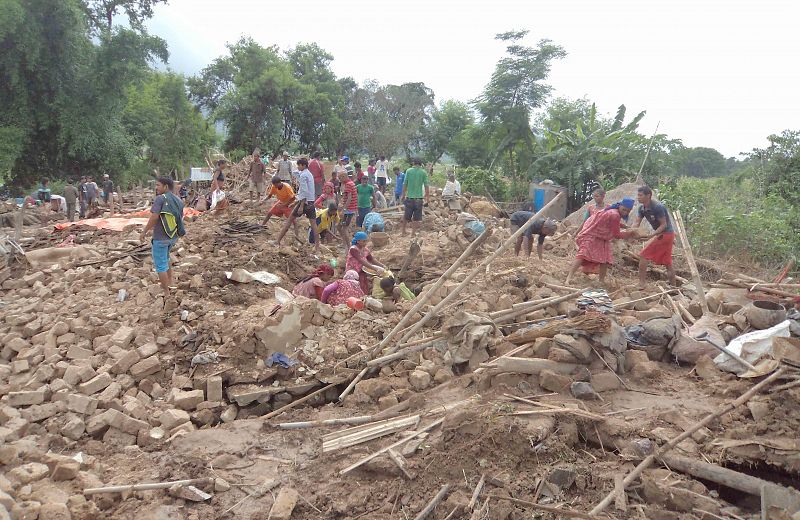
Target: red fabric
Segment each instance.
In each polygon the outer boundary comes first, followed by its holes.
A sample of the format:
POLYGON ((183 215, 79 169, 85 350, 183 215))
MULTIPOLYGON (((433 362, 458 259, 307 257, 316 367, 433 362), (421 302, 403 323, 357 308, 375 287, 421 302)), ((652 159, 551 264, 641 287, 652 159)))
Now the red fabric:
POLYGON ((357 198, 358 198, 356 185, 352 180, 348 179, 343 185, 342 198, 346 198, 347 194, 350 193, 350 199, 346 210, 355 212, 358 208, 358 203, 357 198))
POLYGON ((275 203, 269 211, 268 214, 272 216, 276 216, 289 217, 292 210, 290 206, 285 205, 282 203, 275 203))
POLYGON ((338 287, 330 294, 327 303, 332 306, 342 304, 346 304, 348 298, 350 297, 363 298, 365 294, 361 288, 359 283, 351 280, 339 280, 337 283, 338 287))
POLYGON ((576 243, 578 247, 576 258, 582 261, 582 271, 589 273, 598 272, 600 264, 613 264, 613 257, 611 245, 612 240, 622 238, 623 236, 620 222, 621 216, 618 210, 613 209, 595 213, 587 219, 581 231, 576 238, 576 243))
POLYGON ((369 291, 368 275, 363 271, 363 263, 356 257, 360 256, 363 259, 369 260, 371 253, 369 249, 365 247, 362 251, 355 245, 349 248, 346 260, 346 271, 352 270, 357 272, 359 275, 359 283, 362 290, 366 295, 369 291))
POLYGON ((366 174, 363 170, 357 170, 356 173, 356 177, 355 181, 356 183, 360 183, 361 178, 366 174))
POLYGON ((308 167, 309 171, 312 173, 315 183, 319 183, 324 181, 324 167, 320 160, 313 159, 309 162, 308 167))
POLYGON ((642 250, 639 254, 639 256, 659 265, 671 266, 673 262, 672 257, 674 238, 674 232, 666 232, 651 240, 642 250))

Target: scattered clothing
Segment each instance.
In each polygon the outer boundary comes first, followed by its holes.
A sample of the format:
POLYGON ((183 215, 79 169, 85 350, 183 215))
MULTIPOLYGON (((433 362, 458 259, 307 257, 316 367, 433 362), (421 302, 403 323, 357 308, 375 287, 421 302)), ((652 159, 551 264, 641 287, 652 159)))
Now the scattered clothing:
POLYGON ((273 365, 277 365, 283 368, 289 368, 298 364, 300 362, 291 358, 282 353, 274 352, 267 358, 264 362, 267 367, 272 367, 273 365))

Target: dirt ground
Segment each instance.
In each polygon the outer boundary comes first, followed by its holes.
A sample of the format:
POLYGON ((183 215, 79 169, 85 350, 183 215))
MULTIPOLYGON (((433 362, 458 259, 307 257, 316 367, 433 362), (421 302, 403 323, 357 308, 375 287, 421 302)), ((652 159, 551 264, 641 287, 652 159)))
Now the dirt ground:
MULTIPOLYGON (((220 214, 206 213, 187 223, 187 233, 174 252, 177 308, 165 313, 148 252, 138 249, 138 229, 115 232, 79 226, 53 232, 49 224, 25 228, 26 252, 67 243, 89 247, 92 257, 39 267, 13 264, 0 272, 0 439, 0 504, 15 518, 199 519, 203 518, 414 519, 445 484, 448 492, 427 518, 491 519, 566 518, 573 511, 587 513, 614 488, 614 479, 631 471, 646 454, 746 392, 761 378, 747 379, 719 370, 707 356, 677 361, 671 345, 647 347, 613 339, 622 327, 673 316, 661 268, 653 269, 647 290, 636 288, 635 246, 615 246, 616 264, 606 285, 613 309, 610 329, 584 333, 578 320, 586 315, 573 298, 547 303, 578 288, 600 288, 595 278, 579 274, 569 288, 562 285, 576 249, 566 227, 548 240, 543 260, 503 253, 409 341, 428 337, 431 345, 370 371, 340 403, 338 398, 368 360, 386 352, 372 351, 417 301, 399 302, 396 309, 352 311, 302 299, 277 307, 276 286, 289 290, 320 263, 336 263, 339 277, 346 251, 340 244, 327 244, 317 256, 307 242, 305 225, 279 248, 273 241, 283 222, 276 219, 259 229, 265 207, 243 202, 220 214), (369 416, 390 420, 418 415, 417 429, 443 420, 426 434, 403 443, 412 425, 368 441, 323 452, 324 438, 350 427, 344 424, 285 430, 278 424, 369 416), (512 356, 570 367, 527 374, 499 368, 494 363, 515 348, 514 333, 534 324, 566 324, 556 334, 526 343, 512 356), (84 495, 85 488, 179 480, 208 479, 191 487, 84 495), (234 270, 267 271, 281 278, 277 285, 232 282, 224 274, 234 270), (343 475, 342 470, 394 442, 400 463, 385 453, 343 475), (544 300, 543 307, 504 321, 498 316, 544 300), (299 362, 289 368, 267 363, 278 352, 299 362), (507 498, 558 508, 565 512, 547 512, 507 498), (266 415, 307 396, 311 397, 271 418, 266 415), (461 319, 470 319, 460 335, 451 334, 461 319), (594 390, 580 398, 577 382, 594 390), (197 362, 198 354, 212 355, 210 363, 197 362), (472 504, 471 497, 480 480, 484 485, 472 504)), ((790 388, 758 394, 751 402, 710 422, 676 447, 672 452, 800 490, 799 388, 791 371, 774 383, 790 388)), ((698 479, 656 463, 627 488, 626 501, 606 508, 606 518, 762 518, 759 498, 710 481, 698 479)), ((404 281, 422 297, 468 246, 458 215, 436 201, 428 209, 419 241, 421 248, 404 281)), ((490 204, 474 198, 472 208, 493 234, 430 299, 437 304, 511 235, 507 219, 496 216, 490 204)), ((398 232, 398 211, 387 211, 387 245, 371 245, 374 256, 398 274, 412 242, 398 232)), ((681 251, 676 249, 677 270, 685 282, 672 299, 698 319, 697 291, 681 251)), ((742 334, 752 328, 733 319, 743 307, 727 301, 713 312, 720 333, 742 334)))

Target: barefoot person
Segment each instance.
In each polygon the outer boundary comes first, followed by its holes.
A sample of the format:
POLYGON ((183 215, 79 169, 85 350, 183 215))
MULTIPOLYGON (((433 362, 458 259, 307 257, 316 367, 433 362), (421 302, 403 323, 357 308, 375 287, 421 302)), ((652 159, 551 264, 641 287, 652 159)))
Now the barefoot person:
MULTIPOLYGON (((515 256, 519 256, 520 252, 524 245, 526 256, 530 258, 532 251, 532 238, 534 234, 538 235, 537 244, 537 254, 540 261, 543 257, 543 245, 546 236, 552 236, 556 232, 557 225, 554 220, 541 217, 536 219, 532 225, 526 229, 526 231, 516 239, 515 248, 515 256)), ((534 216, 534 213, 529 211, 517 211, 512 214, 510 219, 511 223, 512 233, 521 227, 534 216)))
POLYGON ((674 232, 668 210, 663 204, 652 200, 652 189, 647 186, 638 187, 637 199, 640 204, 637 220, 632 227, 637 229, 641 224, 643 219, 646 219, 654 230, 650 235, 641 238, 648 241, 639 254, 640 258, 639 265, 639 287, 643 289, 646 285, 648 266, 650 262, 666 267, 669 278, 669 282, 672 286, 676 285, 675 273, 673 265, 672 255, 674 239, 674 232))
POLYGON ((365 267, 380 275, 384 272, 385 266, 375 259, 366 245, 368 237, 366 233, 362 231, 357 231, 354 236, 347 254, 346 261, 346 270, 352 270, 358 273, 361 290, 365 293, 369 292, 368 274, 362 269, 365 267))
POLYGON ((327 264, 322 264, 317 267, 315 271, 298 282, 293 289, 292 293, 297 296, 303 296, 307 298, 320 300, 322 298, 323 290, 334 274, 333 268, 327 264))
POLYGON ((584 213, 583 220, 578 230, 578 234, 579 234, 585 223, 591 216, 605 209, 605 190, 598 187, 592 193, 593 204, 589 205, 584 213))
POLYGON ((587 273, 599 272, 599 282, 604 282, 609 266, 613 264, 612 241, 616 239, 628 238, 634 231, 621 231, 621 219, 627 218, 635 203, 632 198, 626 198, 621 201, 598 213, 593 214, 584 224, 576 239, 578 250, 576 257, 566 279, 567 286, 578 268, 582 268, 587 273))
POLYGON ((265 166, 260 157, 260 152, 257 148, 252 155, 253 160, 250 165, 249 174, 249 198, 251 201, 256 200, 265 192, 265 184, 264 180, 265 172, 265 166))
POLYGON ((316 209, 314 205, 315 195, 313 174, 307 169, 308 163, 306 158, 301 158, 296 161, 299 172, 297 177, 299 187, 293 209, 276 240, 279 246, 289 228, 295 221, 297 217, 304 216, 309 220, 311 228, 314 247, 316 252, 320 252, 320 242, 318 235, 316 220, 316 209))
POLYGON ((144 242, 148 232, 152 229, 152 256, 154 267, 159 279, 165 298, 165 310, 175 303, 168 300, 171 290, 176 288, 173 285, 173 271, 169 264, 169 253, 179 238, 185 234, 183 223, 183 202, 171 192, 174 186, 172 178, 157 178, 156 183, 156 196, 151 210, 149 219, 140 235, 140 241, 144 242))
POLYGON ((289 217, 292 210, 291 206, 295 201, 295 193, 291 186, 276 175, 271 180, 272 185, 265 198, 259 202, 260 205, 274 196, 277 198, 277 202, 271 207, 261 225, 265 226, 272 216, 278 216, 289 217))

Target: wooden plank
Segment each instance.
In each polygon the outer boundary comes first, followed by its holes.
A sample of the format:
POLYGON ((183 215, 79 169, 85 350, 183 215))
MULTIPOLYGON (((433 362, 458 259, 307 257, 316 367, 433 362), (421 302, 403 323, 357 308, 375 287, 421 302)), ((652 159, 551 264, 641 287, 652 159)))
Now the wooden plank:
POLYGON ((703 314, 705 315, 709 314, 709 310, 702 281, 692 251, 681 215, 680 210, 673 211, 673 222, 677 230, 684 249, 684 253, 692 274, 693 280, 696 286, 698 297, 703 314))

